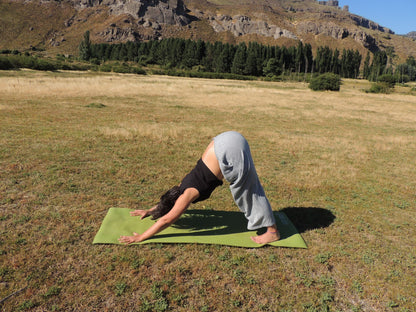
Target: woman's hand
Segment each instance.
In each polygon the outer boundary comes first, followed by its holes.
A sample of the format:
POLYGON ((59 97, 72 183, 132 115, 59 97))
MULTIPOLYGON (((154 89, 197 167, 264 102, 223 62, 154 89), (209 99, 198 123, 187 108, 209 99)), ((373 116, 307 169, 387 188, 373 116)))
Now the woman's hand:
POLYGON ((120 236, 119 240, 117 240, 121 243, 126 244, 130 244, 136 242, 140 242, 141 240, 141 235, 137 233, 133 233, 133 236, 120 236))
POLYGON ((130 212, 130 215, 133 216, 141 216, 141 219, 143 219, 149 216, 150 216, 149 210, 137 210, 130 212))

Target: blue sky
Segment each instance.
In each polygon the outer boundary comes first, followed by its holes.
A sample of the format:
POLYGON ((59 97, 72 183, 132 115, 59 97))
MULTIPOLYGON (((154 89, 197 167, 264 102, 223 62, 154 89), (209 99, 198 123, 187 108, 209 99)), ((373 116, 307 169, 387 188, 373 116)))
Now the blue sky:
POLYGON ((347 4, 351 13, 359 15, 375 22, 394 31, 397 34, 406 34, 411 31, 416 31, 416 0, 339 0, 340 8, 347 4))

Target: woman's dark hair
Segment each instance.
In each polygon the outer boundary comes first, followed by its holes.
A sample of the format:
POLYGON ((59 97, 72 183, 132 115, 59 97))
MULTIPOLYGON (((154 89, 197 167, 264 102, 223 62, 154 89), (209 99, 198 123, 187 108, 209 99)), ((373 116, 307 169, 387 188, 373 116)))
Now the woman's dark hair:
POLYGON ((159 203, 158 204, 156 209, 149 213, 151 215, 153 220, 155 220, 163 216, 169 212, 172 208, 180 195, 180 190, 179 186, 175 186, 169 190, 163 195, 162 195, 159 203))

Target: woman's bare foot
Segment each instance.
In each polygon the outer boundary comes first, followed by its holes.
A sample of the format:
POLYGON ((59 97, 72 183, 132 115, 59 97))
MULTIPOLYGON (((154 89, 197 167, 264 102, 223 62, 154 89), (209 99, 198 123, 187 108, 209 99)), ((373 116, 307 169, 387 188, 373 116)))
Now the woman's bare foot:
POLYGON ((279 240, 280 238, 280 236, 279 231, 278 231, 276 226, 275 225, 271 227, 268 227, 267 231, 263 234, 255 237, 251 237, 252 241, 258 244, 264 244, 279 240))

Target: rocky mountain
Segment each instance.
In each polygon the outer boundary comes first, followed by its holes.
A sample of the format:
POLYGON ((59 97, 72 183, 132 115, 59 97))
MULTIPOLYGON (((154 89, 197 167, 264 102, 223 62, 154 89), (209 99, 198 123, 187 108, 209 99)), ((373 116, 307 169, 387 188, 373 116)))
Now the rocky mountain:
POLYGON ((411 31, 413 32, 409 32, 406 36, 412 38, 412 39, 416 39, 416 31, 411 31))
POLYGON ((416 43, 414 38, 395 35, 393 31, 363 17, 352 14, 347 9, 332 5, 323 5, 314 0, 142 0, 0 0, 0 27, 3 33, 0 37, 0 48, 35 49, 44 49, 53 53, 75 53, 84 32, 90 30, 92 42, 104 42, 113 43, 129 41, 149 40, 176 37, 235 43, 243 41, 256 41, 267 44, 286 45, 295 45, 299 40, 311 44, 313 48, 324 45, 334 48, 358 49, 362 54, 366 54, 368 50, 373 52, 393 46, 396 54, 402 59, 410 55, 416 56, 416 43))

